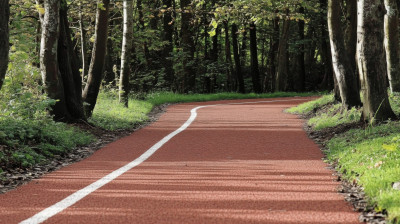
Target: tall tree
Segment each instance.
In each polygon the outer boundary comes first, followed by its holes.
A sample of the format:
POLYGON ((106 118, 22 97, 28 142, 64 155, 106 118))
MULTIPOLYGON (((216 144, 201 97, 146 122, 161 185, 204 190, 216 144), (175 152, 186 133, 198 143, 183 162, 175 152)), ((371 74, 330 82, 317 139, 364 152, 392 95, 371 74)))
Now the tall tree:
POLYGON ((232 74, 233 69, 232 68, 232 63, 231 48, 229 32, 229 25, 227 20, 224 20, 223 22, 225 33, 225 61, 227 65, 226 68, 226 73, 227 85, 228 91, 231 91, 235 85, 234 86, 233 80, 237 80, 235 79, 233 79, 232 74))
POLYGON ((343 34, 341 26, 340 15, 340 5, 337 0, 328 0, 328 23, 330 40, 332 59, 333 66, 339 88, 343 107, 348 108, 348 109, 355 106, 361 106, 361 102, 359 92, 357 86, 357 82, 354 71, 350 63, 345 47, 343 38, 343 34))
POLYGON ((2 0, 0 3, 0 56, 0 89, 1 89, 5 76, 8 67, 9 51, 9 30, 8 26, 9 20, 10 11, 9 4, 9 0, 2 0))
MULTIPOLYGON (((275 87, 275 91, 285 91, 286 88, 288 75, 289 71, 288 69, 289 65, 288 50, 288 46, 290 27, 290 22, 289 18, 287 18, 286 18, 283 23, 282 28, 282 32, 281 37, 279 42, 278 59, 278 66, 276 76, 275 87)), ((286 16, 288 17, 289 11, 288 13, 288 9, 287 12, 286 16)))
POLYGON ((122 50, 121 57, 121 69, 120 73, 119 94, 119 102, 124 104, 125 107, 128 107, 128 100, 130 88, 129 83, 129 78, 131 69, 130 69, 132 49, 133 33, 133 0, 124 0, 123 5, 123 38, 121 52, 122 50))
POLYGON ((383 0, 358 0, 358 16, 357 39, 357 49, 358 55, 357 59, 362 88, 364 102, 363 103, 363 119, 371 121, 372 119, 381 120, 385 120, 396 117, 391 108, 386 87, 384 81, 384 77, 386 74, 386 68, 384 46, 383 44, 384 40, 384 21, 385 9, 383 0))
POLYGON ((346 6, 347 12, 346 16, 347 20, 347 24, 345 32, 345 46, 349 61, 353 72, 354 72, 355 76, 357 79, 357 88, 359 88, 359 78, 357 70, 356 56, 357 40, 357 0, 346 0, 346 6))
POLYGON ((173 49, 173 35, 174 23, 172 17, 172 0, 163 0, 163 6, 165 7, 165 11, 163 15, 163 24, 162 39, 165 43, 165 44, 162 51, 162 57, 163 63, 165 70, 165 76, 164 78, 166 87, 171 87, 174 82, 174 75, 173 62, 171 58, 172 57, 173 49))
POLYGON ((238 84, 238 89, 240 93, 245 93, 245 89, 243 76, 242 72, 241 65, 238 42, 238 29, 236 24, 234 22, 232 25, 232 38, 233 52, 235 64, 236 72, 235 72, 238 84))
POLYGON ((181 0, 182 18, 181 26, 182 46, 184 54, 183 67, 184 65, 184 92, 188 92, 194 90, 195 86, 196 74, 194 67, 194 62, 193 64, 195 49, 195 44, 193 38, 194 37, 192 27, 190 23, 192 22, 193 16, 190 5, 192 0, 181 0))
POLYGON ((85 112, 88 117, 91 116, 95 106, 103 77, 104 66, 107 46, 108 30, 109 12, 109 8, 110 0, 102 0, 102 4, 99 4, 96 13, 95 38, 94 45, 92 51, 91 63, 89 68, 88 79, 83 93, 83 97, 85 104, 85 112))
MULTIPOLYGON (((304 20, 299 20, 298 24, 298 28, 299 40, 303 42, 304 43, 300 43, 299 47, 299 51, 297 54, 297 59, 298 79, 298 90, 300 91, 304 91, 305 89, 305 63, 304 59, 305 55, 304 54, 305 50, 304 39, 305 24, 304 20)), ((299 13, 302 14, 305 12, 304 7, 300 7, 299 9, 299 13)))
POLYGON ((251 62, 251 74, 253 86, 253 89, 255 93, 261 93, 262 91, 261 85, 260 82, 260 76, 258 59, 257 42, 257 34, 256 25, 253 21, 251 24, 250 22, 250 42, 251 62))
POLYGON ((59 27, 60 1, 58 0, 44 0, 44 8, 45 12, 42 24, 41 51, 40 49, 40 68, 44 87, 45 91, 50 98, 58 101, 52 107, 52 112, 57 120, 66 119, 70 118, 66 108, 64 92, 61 76, 59 71, 57 58, 58 47, 59 27))
MULTIPOLYGON (((273 20, 272 25, 273 31, 271 36, 270 47, 268 55, 269 55, 268 60, 268 70, 270 78, 270 84, 269 86, 268 79, 266 79, 267 83, 265 85, 266 91, 271 91, 271 92, 275 91, 276 71, 276 58, 279 47, 279 21, 280 19, 277 15, 273 20)), ((278 11, 274 12, 277 13, 278 11)))
POLYGON ((387 67, 387 71, 389 82, 391 92, 400 92, 400 67, 399 36, 399 21, 398 23, 399 17, 398 8, 396 0, 385 0, 386 13, 384 18, 384 22, 385 40, 384 40, 386 52, 387 67))
POLYGON ((82 80, 83 82, 86 76, 87 76, 89 65, 89 60, 87 52, 88 48, 86 42, 86 30, 84 24, 83 12, 82 5, 84 3, 80 2, 79 5, 79 23, 80 35, 81 47, 82 67, 82 80))

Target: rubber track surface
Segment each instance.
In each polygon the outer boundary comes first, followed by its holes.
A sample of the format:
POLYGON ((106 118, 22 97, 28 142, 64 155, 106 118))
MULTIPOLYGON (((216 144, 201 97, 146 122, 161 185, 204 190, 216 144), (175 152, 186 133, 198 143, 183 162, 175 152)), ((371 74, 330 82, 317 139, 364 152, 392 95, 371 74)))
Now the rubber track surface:
MULTIPOLYGON (((75 204, 49 219, 44 223, 220 223, 358 223, 358 216, 336 191, 338 183, 334 181, 331 173, 321 159, 323 157, 318 146, 309 139, 302 128, 303 121, 292 115, 283 113, 284 109, 306 101, 312 98, 264 99, 266 100, 286 100, 295 99, 297 101, 275 102, 207 107, 198 110, 198 116, 189 128, 176 136, 167 143, 149 159, 83 199, 75 204)), ((182 125, 190 115, 190 110, 196 106, 223 103, 261 101, 257 100, 246 100, 183 104, 170 106, 157 122, 103 148, 87 159, 56 171, 6 194, 0 196, 0 224, 18 223, 32 216, 138 157, 155 143, 182 125)))

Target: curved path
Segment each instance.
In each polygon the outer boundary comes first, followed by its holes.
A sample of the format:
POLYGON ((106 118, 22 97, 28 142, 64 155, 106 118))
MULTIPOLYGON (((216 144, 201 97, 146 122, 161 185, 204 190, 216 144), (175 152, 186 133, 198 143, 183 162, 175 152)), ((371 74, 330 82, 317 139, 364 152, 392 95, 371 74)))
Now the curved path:
POLYGON ((157 122, 126 137, 108 145, 85 160, 61 169, 10 192, 0 196, 0 223, 36 223, 42 221, 46 223, 298 223, 358 223, 358 216, 336 191, 338 183, 333 180, 332 174, 321 160, 322 155, 317 145, 310 140, 302 129, 302 121, 294 115, 282 113, 284 109, 306 101, 312 98, 283 98, 281 99, 245 100, 182 104, 170 106, 157 122), (133 169, 129 169, 121 175, 103 177, 138 158, 156 143, 185 124, 190 116, 195 120, 187 128, 173 137, 146 160, 141 164, 135 162, 133 169), (211 104, 222 104, 214 106, 201 107, 197 109, 197 118, 191 110, 196 107, 211 104), (74 193, 88 186, 95 186, 92 190, 74 193), (102 185, 96 185, 102 177, 102 185), (71 195, 78 200, 72 202, 71 195))

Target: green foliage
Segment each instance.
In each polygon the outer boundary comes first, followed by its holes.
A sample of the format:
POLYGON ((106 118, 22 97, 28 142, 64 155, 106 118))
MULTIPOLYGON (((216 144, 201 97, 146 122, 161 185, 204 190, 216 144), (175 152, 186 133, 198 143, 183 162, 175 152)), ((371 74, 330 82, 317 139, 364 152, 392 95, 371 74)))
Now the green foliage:
POLYGON ((400 157, 399 142, 400 122, 391 122, 371 128, 370 132, 367 135, 363 129, 352 130, 337 137, 328 142, 328 146, 329 150, 328 154, 328 158, 331 162, 338 161, 340 171, 344 174, 347 179, 354 181, 363 186, 365 192, 369 199, 371 204, 377 204, 377 210, 387 210, 390 219, 400 218, 400 191, 392 189, 392 183, 400 181, 400 157))
POLYGON ((311 112, 316 109, 328 104, 330 104, 334 102, 334 98, 333 94, 328 94, 330 95, 324 95, 320 98, 316 100, 310 101, 299 105, 295 107, 291 108, 288 109, 287 112, 295 114, 306 114, 311 112))
POLYGON ((330 127, 334 127, 341 124, 346 124, 360 121, 361 115, 361 109, 359 109, 353 108, 349 110, 343 109, 341 104, 339 103, 340 104, 335 104, 326 109, 328 110, 323 112, 318 113, 315 117, 311 118, 308 122, 309 125, 313 126, 314 131, 315 130, 319 130, 330 127))

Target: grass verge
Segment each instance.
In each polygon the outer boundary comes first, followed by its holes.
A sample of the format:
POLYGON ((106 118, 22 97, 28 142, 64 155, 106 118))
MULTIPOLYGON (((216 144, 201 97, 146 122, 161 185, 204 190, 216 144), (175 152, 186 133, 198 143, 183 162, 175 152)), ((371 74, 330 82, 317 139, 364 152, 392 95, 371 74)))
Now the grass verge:
MULTIPOLYGON (((392 187, 393 183, 400 182, 400 122, 396 121, 374 126, 369 126, 365 129, 354 129, 339 135, 331 139, 327 143, 327 158, 329 162, 337 164, 338 169, 348 181, 362 186, 371 206, 374 205, 377 211, 387 211, 390 223, 400 223, 400 191, 396 190, 392 187)), ((308 122, 314 130, 321 130, 327 127, 334 127, 340 124, 354 122, 360 120, 360 110, 353 109, 349 111, 344 111, 340 110, 340 104, 335 104, 328 100, 323 100, 322 98, 299 106, 288 111, 300 114, 308 114, 312 111, 316 112, 312 118, 308 122)), ((390 97, 393 110, 398 113, 400 107, 399 100, 399 96, 393 95, 390 97)))
POLYGON ((89 121, 97 126, 101 127, 108 130, 115 130, 133 128, 135 125, 143 123, 149 119, 147 115, 155 106, 157 106, 168 103, 170 104, 175 103, 198 102, 222 100, 245 99, 267 98, 282 97, 307 96, 314 96, 319 94, 317 93, 283 93, 283 92, 264 94, 256 94, 252 93, 248 94, 230 93, 204 94, 177 94, 169 92, 163 92, 153 93, 146 96, 141 100, 136 97, 131 97, 129 101, 129 108, 126 108, 122 105, 118 103, 117 97, 113 94, 102 92, 99 96, 97 104, 92 117, 89 121))

